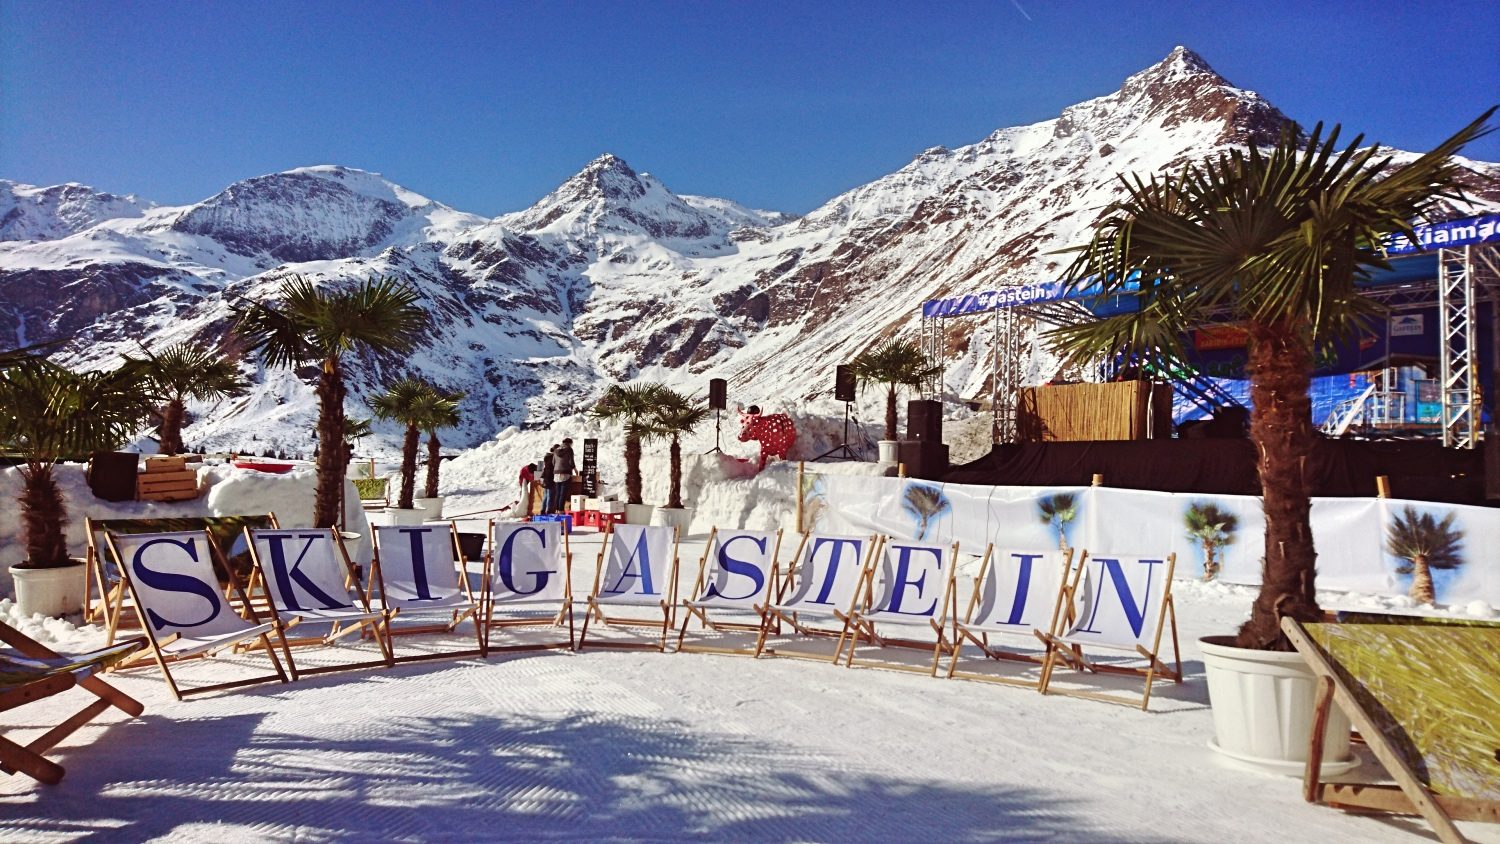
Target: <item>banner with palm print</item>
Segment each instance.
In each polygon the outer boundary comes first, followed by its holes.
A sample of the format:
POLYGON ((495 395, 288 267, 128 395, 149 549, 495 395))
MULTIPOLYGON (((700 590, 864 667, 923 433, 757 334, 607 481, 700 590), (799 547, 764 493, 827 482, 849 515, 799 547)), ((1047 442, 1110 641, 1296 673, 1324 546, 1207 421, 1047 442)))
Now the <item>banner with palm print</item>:
POLYGON ((1500 519, 1493 509, 1388 499, 1384 503, 1381 556, 1385 567, 1388 591, 1406 595, 1415 604, 1450 604, 1482 599, 1494 603, 1500 592, 1500 572, 1494 564, 1492 551, 1500 540, 1500 519))

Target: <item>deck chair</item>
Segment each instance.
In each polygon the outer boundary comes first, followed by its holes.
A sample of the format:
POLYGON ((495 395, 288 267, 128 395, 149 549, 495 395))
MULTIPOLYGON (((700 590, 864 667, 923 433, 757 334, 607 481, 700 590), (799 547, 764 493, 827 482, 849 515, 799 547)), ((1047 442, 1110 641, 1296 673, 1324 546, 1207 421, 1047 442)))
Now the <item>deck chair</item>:
POLYGON ((138 637, 90 653, 62 656, 10 626, 0 622, 0 641, 10 647, 0 650, 0 712, 62 693, 78 685, 91 693, 97 698, 25 746, 0 735, 0 770, 8 774, 23 773, 45 784, 56 784, 65 775, 64 767, 42 755, 112 706, 135 718, 145 710, 141 703, 108 684, 95 675, 146 645, 146 638, 138 637))
POLYGON ((379 594, 381 608, 385 614, 388 640, 394 649, 394 636, 424 633, 452 633, 466 618, 473 624, 477 648, 392 657, 395 663, 486 655, 486 645, 479 603, 469 585, 465 562, 459 548, 456 529, 451 522, 446 525, 376 526, 373 533, 374 554, 371 565, 370 590, 379 594), (435 615, 440 621, 416 626, 399 626, 393 623, 400 618, 432 619, 435 615))
POLYGON ((489 525, 490 549, 486 560, 483 591, 486 596, 486 640, 488 650, 519 651, 565 648, 571 650, 576 646, 571 576, 572 558, 568 535, 561 522, 499 522, 492 520, 489 525), (535 628, 560 629, 566 621, 567 638, 494 645, 492 633, 496 628, 513 631, 535 628))
POLYGON ((1422 815, 1443 843, 1465 842, 1454 819, 1500 823, 1500 722, 1495 709, 1500 696, 1500 628, 1488 625, 1424 624, 1304 624, 1283 617, 1281 628, 1318 678, 1319 687, 1304 781, 1304 799, 1350 810, 1422 815), (1321 758, 1330 707, 1336 704, 1343 710, 1395 785, 1321 781, 1321 758))
POLYGON ((997 555, 991 545, 986 551, 974 584, 974 589, 962 618, 953 616, 953 633, 956 645, 946 676, 1037 689, 1041 679, 1027 680, 958 669, 964 646, 974 644, 987 659, 1029 662, 1041 666, 1044 662, 1048 635, 1056 632, 1058 621, 1064 611, 1064 588, 1071 580, 1073 550, 1002 551, 997 555), (1011 637, 1010 643, 1025 643, 1040 649, 1035 651, 1018 651, 997 645, 990 637, 1011 637))
POLYGON ((1079 671, 1144 677, 1144 690, 1139 702, 1088 690, 1058 690, 1062 694, 1148 709, 1154 682, 1161 679, 1182 683, 1182 672, 1171 586, 1175 567, 1175 553, 1164 555, 1085 555, 1072 573, 1070 584, 1063 593, 1064 605, 1056 629, 1046 635, 1047 649, 1038 690, 1049 694, 1052 677, 1059 660, 1079 671), (1102 662, 1089 655, 1100 650, 1145 658, 1145 667, 1102 662), (1162 637, 1170 625, 1175 670, 1159 659, 1162 637))
POLYGON ((855 666, 857 646, 861 640, 879 647, 900 647, 931 651, 932 659, 928 667, 866 661, 862 664, 935 676, 942 654, 953 654, 955 644, 949 635, 948 620, 956 614, 956 573, 959 550, 957 541, 948 547, 886 538, 881 544, 879 555, 866 571, 865 601, 857 603, 849 614, 847 636, 840 639, 840 651, 847 644, 846 668, 855 666), (891 632, 902 628, 933 633, 934 642, 899 637, 891 632))
POLYGON ((289 679, 268 638, 275 626, 270 617, 262 617, 251 604, 233 570, 226 564, 208 530, 147 534, 106 533, 106 545, 125 582, 138 613, 142 616, 151 654, 175 698, 276 680, 285 683, 289 679), (182 690, 168 665, 182 660, 206 658, 242 643, 255 643, 264 651, 275 673, 182 690), (226 578, 247 619, 233 608, 221 588, 216 566, 226 578))
POLYGON ((861 595, 866 569, 877 550, 878 543, 875 536, 849 536, 812 533, 805 536, 787 574, 777 584, 777 599, 767 608, 757 642, 756 654, 836 662, 841 654, 836 652, 832 657, 818 653, 766 647, 771 628, 784 624, 803 637, 838 637, 841 641, 848 634, 848 619, 861 595), (814 625, 831 621, 837 624, 837 630, 814 625))
POLYGON ((682 601, 683 616, 677 643, 678 652, 716 653, 754 656, 756 647, 732 648, 685 642, 688 627, 695 618, 704 630, 718 633, 736 631, 758 634, 763 624, 777 576, 777 562, 782 534, 779 530, 774 533, 734 530, 721 532, 715 527, 710 533, 689 598, 682 601), (742 620, 734 621, 724 617, 724 613, 737 614, 742 620), (756 616, 754 623, 743 620, 748 612, 756 616))
POLYGON ((254 565, 269 595, 275 630, 294 680, 303 676, 395 664, 384 612, 371 608, 367 595, 357 587, 358 577, 339 534, 332 528, 281 530, 245 528, 254 565), (290 651, 293 645, 328 645, 348 635, 364 632, 368 627, 381 657, 376 660, 299 669, 290 651), (329 631, 323 636, 289 638, 288 631, 302 624, 329 624, 329 631))
POLYGON ((597 562, 593 589, 588 599, 588 609, 578 640, 577 650, 584 650, 591 622, 616 626, 650 627, 659 630, 657 643, 601 640, 596 645, 600 647, 665 651, 667 633, 672 627, 677 596, 678 551, 678 529, 674 527, 620 524, 606 537, 597 562), (607 610, 616 607, 648 607, 660 612, 661 619, 610 615, 607 610))

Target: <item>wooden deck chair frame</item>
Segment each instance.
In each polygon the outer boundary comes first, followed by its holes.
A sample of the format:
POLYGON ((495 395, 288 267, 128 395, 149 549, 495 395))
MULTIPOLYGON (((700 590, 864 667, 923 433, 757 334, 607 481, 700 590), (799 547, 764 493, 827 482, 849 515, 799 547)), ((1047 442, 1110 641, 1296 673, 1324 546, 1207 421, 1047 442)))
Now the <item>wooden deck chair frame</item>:
POLYGON ((1500 823, 1500 801, 1434 794, 1425 787, 1417 774, 1390 744, 1379 727, 1360 705, 1352 691, 1340 677, 1333 663, 1297 620, 1285 616, 1281 621, 1281 628, 1316 675, 1319 686, 1304 777, 1304 797, 1308 802, 1321 803, 1349 810, 1422 816, 1444 844, 1462 844, 1467 840, 1453 824, 1453 819, 1500 823), (1330 709, 1335 703, 1345 712, 1367 746, 1396 784, 1324 783, 1321 777, 1322 754, 1330 709))
POLYGON ((728 622, 710 617, 709 612, 715 607, 696 604, 696 595, 701 596, 706 582, 708 558, 714 550, 714 542, 718 532, 716 525, 711 530, 702 556, 699 561, 698 570, 691 593, 695 598, 680 602, 684 613, 675 648, 677 652, 755 656, 757 651, 755 645, 745 648, 733 648, 693 644, 685 642, 688 628, 693 619, 697 618, 705 631, 724 632, 746 632, 756 634, 758 641, 760 631, 765 625, 767 613, 775 587, 779 562, 779 552, 783 531, 779 529, 773 534, 775 538, 771 555, 772 564, 767 576, 765 591, 759 604, 754 605, 753 610, 761 619, 756 623, 738 622, 728 622))
POLYGON ((1136 655, 1147 660, 1147 667, 1121 666, 1090 660, 1078 646, 1061 638, 1076 603, 1077 589, 1086 571, 1088 555, 1084 552, 1062 597, 1067 609, 1055 616, 1054 629, 1047 634, 1047 647, 1038 689, 1042 694, 1058 694, 1135 707, 1147 712, 1155 681, 1168 680, 1178 684, 1182 683, 1183 676, 1172 586, 1176 559, 1175 551, 1166 555, 1165 594, 1159 611, 1151 650, 1136 644, 1136 655), (1085 690, 1050 690, 1054 670, 1059 659, 1076 671, 1144 677, 1144 689, 1139 702, 1104 693, 1085 690), (1170 628, 1175 668, 1169 668, 1160 658, 1162 636, 1170 628))
MULTIPOLYGON (((1006 685, 1020 688, 1039 689, 1041 680, 1029 681, 958 669, 963 647, 969 642, 978 647, 986 658, 999 661, 1012 661, 1045 665, 1048 642, 1047 636, 1056 633, 1060 624, 1066 624, 1072 620, 1071 601, 1065 602, 1065 596, 1070 594, 1067 588, 1072 578, 1074 548, 1064 550, 1063 568, 1046 632, 1032 630, 1043 650, 1036 653, 1025 653, 991 646, 988 633, 980 631, 977 635, 972 628, 967 627, 979 602, 985 578, 989 574, 993 556, 993 544, 986 549, 962 624, 955 613, 953 620, 955 648, 950 660, 947 677, 1006 685)), ((1084 551, 1079 554, 1079 566, 1087 564, 1088 552, 1084 551)), ((1081 649, 1073 647, 1068 650, 1076 658, 1082 659, 1081 649)))
MULTIPOLYGON (((873 589, 877 558, 871 561, 865 575, 863 610, 857 606, 849 613, 846 667, 854 667, 856 663, 856 652, 860 638, 877 647, 896 647, 932 652, 932 661, 927 669, 913 666, 878 663, 870 660, 860 661, 860 665, 927 675, 935 678, 942 655, 954 653, 956 641, 948 639, 948 620, 957 614, 956 576, 959 550, 959 542, 954 542, 948 555, 949 567, 936 620, 926 619, 937 639, 933 643, 912 639, 883 635, 878 631, 877 624, 891 624, 867 613, 874 603, 873 589)), ((845 646, 845 639, 841 638, 835 662, 845 646)), ((886 547, 894 543, 881 543, 886 547)))
POLYGON ((786 577, 777 585, 777 600, 766 608, 755 654, 756 658, 765 655, 822 662, 837 662, 842 655, 843 644, 850 631, 849 619, 864 593, 864 581, 873 560, 878 558, 884 537, 872 534, 867 539, 867 549, 861 564, 860 582, 854 590, 849 606, 842 611, 833 609, 831 615, 842 624, 838 630, 810 626, 799 619, 796 611, 784 610, 780 605, 801 567, 802 555, 809 534, 804 534, 796 556, 789 564, 786 577), (783 648, 765 648, 772 625, 776 626, 779 634, 782 623, 789 626, 800 635, 807 637, 839 637, 839 648, 831 657, 817 652, 788 650, 783 648))
MULTIPOLYGON (((219 645, 189 654, 167 654, 162 649, 178 638, 177 634, 160 638, 150 624, 143 625, 151 654, 174 698, 180 701, 190 696, 275 681, 286 683, 293 679, 282 665, 271 642, 269 631, 247 636, 239 640, 227 640, 219 645), (272 664, 274 673, 188 689, 180 688, 168 665, 196 659, 207 659, 224 650, 233 649, 239 642, 255 639, 272 664)), ((240 600, 240 617, 256 625, 270 622, 269 618, 264 620, 253 605, 211 533, 206 527, 202 532, 207 540, 211 560, 224 574, 229 584, 229 588, 240 600)), ((106 533, 106 542, 136 607, 142 606, 139 594, 124 562, 112 533, 106 533)))
MULTIPOLYGON (((122 579, 117 579, 111 584, 107 570, 106 549, 99 547, 97 536, 107 530, 96 525, 130 521, 148 523, 162 521, 158 519, 143 519, 139 520, 117 519, 97 520, 85 516, 85 559, 84 622, 89 623, 106 623, 106 644, 112 644, 121 626, 128 592, 122 579)), ((275 514, 271 512, 264 515, 271 528, 279 527, 275 514)), ((256 585, 253 581, 244 588, 247 595, 255 596, 256 585)), ((233 603, 238 597, 225 585, 226 597, 233 603)), ((162 532, 162 527, 151 527, 147 532, 162 532)), ((137 629, 141 626, 138 616, 133 624, 137 629)), ((129 609, 134 612, 133 602, 129 609)))
POLYGON ((566 530, 560 531, 564 569, 564 597, 557 613, 550 618, 495 618, 496 605, 493 596, 493 581, 495 561, 494 530, 497 520, 490 519, 487 529, 487 540, 491 546, 486 552, 483 560, 482 589, 485 605, 485 636, 487 652, 518 652, 561 649, 576 650, 577 644, 572 579, 573 558, 570 543, 570 533, 566 530), (567 641, 498 645, 493 644, 492 632, 496 627, 505 630, 545 627, 561 627, 565 619, 568 631, 567 641))
MULTIPOLYGON (((356 600, 355 613, 362 609, 368 616, 346 626, 341 621, 333 621, 329 633, 323 636, 296 637, 288 636, 288 632, 302 623, 301 616, 284 617, 285 611, 278 606, 254 542, 254 534, 261 531, 245 527, 245 535, 256 574, 265 582, 270 605, 269 609, 276 634, 294 680, 302 677, 379 667, 391 667, 395 665, 393 649, 388 630, 388 620, 383 613, 376 612, 370 606, 367 591, 358 589, 359 577, 338 530, 327 528, 289 529, 279 528, 267 529, 272 532, 294 530, 323 531, 328 533, 333 544, 335 556, 344 569, 346 593, 356 600), (368 629, 381 655, 380 659, 306 669, 297 667, 291 647, 324 646, 352 634, 362 634, 368 629)), ((322 620, 312 623, 329 623, 322 620)))
MULTIPOLYGON (((591 622, 614 626, 655 628, 658 632, 657 643, 643 642, 596 640, 595 646, 620 650, 653 650, 665 653, 669 633, 674 624, 678 590, 677 585, 681 529, 673 526, 672 558, 669 569, 668 594, 662 601, 657 602, 662 612, 662 620, 658 622, 652 619, 608 615, 604 605, 597 600, 610 543, 615 541, 619 534, 613 531, 607 534, 598 556, 593 587, 588 597, 585 618, 578 637, 576 650, 581 652, 584 648, 591 622)), ((650 604, 639 604, 641 608, 650 604)))
MULTIPOLYGON (((24 746, 0 735, 0 771, 7 773, 22 773, 42 783, 55 784, 63 778, 65 770, 60 764, 45 757, 46 752, 112 706, 133 717, 141 716, 144 705, 99 678, 101 666, 85 664, 79 667, 39 675, 36 679, 0 689, 0 712, 67 691, 76 686, 88 691, 97 698, 24 746)), ((43 660, 64 659, 61 655, 6 624, 0 622, 0 640, 25 657, 43 660)), ((76 655, 81 662, 108 654, 112 657, 118 652, 147 646, 147 640, 141 636, 91 654, 76 655)))
MULTIPOLYGON (((453 659, 487 655, 487 644, 481 616, 482 596, 475 595, 468 581, 467 564, 459 544, 456 526, 450 521, 448 525, 453 558, 451 564, 457 567, 459 585, 471 604, 467 609, 447 608, 450 616, 449 621, 412 626, 398 627, 392 624, 402 613, 402 608, 388 606, 384 572, 381 566, 379 530, 372 525, 371 530, 373 553, 366 597, 367 605, 373 600, 374 592, 378 590, 382 608, 386 615, 385 628, 391 650, 393 664, 399 664, 440 659, 453 659), (452 633, 466 619, 472 622, 476 639, 476 648, 395 657, 394 650, 395 636, 441 633, 452 633)), ((433 614, 438 610, 428 610, 422 614, 433 614)), ((417 615, 409 610, 408 615, 417 615)))

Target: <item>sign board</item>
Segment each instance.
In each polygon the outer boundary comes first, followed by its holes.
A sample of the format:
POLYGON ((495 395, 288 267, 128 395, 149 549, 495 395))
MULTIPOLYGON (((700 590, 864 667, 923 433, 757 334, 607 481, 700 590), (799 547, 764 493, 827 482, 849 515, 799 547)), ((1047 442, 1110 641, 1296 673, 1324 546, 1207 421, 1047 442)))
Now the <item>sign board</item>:
POLYGON ((1424 332, 1424 318, 1422 314, 1395 314, 1390 317, 1390 336, 1394 337, 1411 336, 1421 336, 1424 332))
POLYGON ((583 442, 583 448, 581 470, 583 493, 586 497, 598 497, 598 440, 594 438, 586 438, 583 442))
POLYGON ((1194 344, 1196 349, 1201 351, 1245 348, 1248 344, 1248 333, 1245 327, 1239 324, 1227 324, 1224 325, 1205 326, 1194 331, 1194 344))

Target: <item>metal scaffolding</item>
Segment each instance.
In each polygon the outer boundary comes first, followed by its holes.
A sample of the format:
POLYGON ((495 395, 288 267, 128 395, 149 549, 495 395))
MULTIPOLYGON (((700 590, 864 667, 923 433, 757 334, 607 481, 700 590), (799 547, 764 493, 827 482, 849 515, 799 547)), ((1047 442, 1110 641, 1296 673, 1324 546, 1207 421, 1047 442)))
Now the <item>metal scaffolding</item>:
MULTIPOLYGON (((1443 444, 1448 447, 1474 448, 1478 440, 1481 420, 1482 396, 1480 392, 1477 303, 1482 294, 1490 300, 1492 315, 1500 312, 1500 264, 1494 243, 1438 250, 1438 297, 1440 344, 1441 419, 1443 444)), ((1492 344, 1500 349, 1500 326, 1492 326, 1492 344)))

